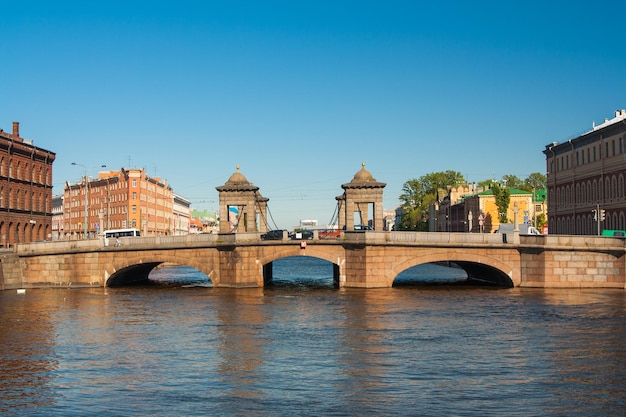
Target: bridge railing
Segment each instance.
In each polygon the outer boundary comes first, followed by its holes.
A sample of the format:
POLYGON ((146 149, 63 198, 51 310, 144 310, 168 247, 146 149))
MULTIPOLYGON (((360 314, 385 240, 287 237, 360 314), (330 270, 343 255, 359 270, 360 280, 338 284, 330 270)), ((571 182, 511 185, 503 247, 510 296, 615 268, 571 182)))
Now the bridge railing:
MULTIPOLYGON (((41 242, 24 243, 16 244, 14 248, 15 252, 19 254, 61 252, 92 251, 112 248, 116 247, 116 239, 96 238, 98 239, 70 240, 64 240, 41 242)), ((156 248, 163 247, 167 248, 176 247, 213 245, 217 243, 218 238, 217 234, 196 234, 172 236, 119 237, 119 247, 148 248, 156 248)))
MULTIPOLYGON (((562 235, 532 236, 519 236, 517 243, 510 239, 507 243, 503 241, 502 235, 494 233, 428 232, 394 231, 390 232, 368 231, 354 232, 343 232, 341 239, 324 239, 310 241, 321 244, 334 244, 346 242, 365 244, 453 245, 460 246, 500 245, 504 244, 546 248, 578 248, 582 249, 626 251, 625 240, 613 237, 562 235)), ((174 236, 156 236, 120 238, 121 243, 120 248, 115 247, 115 239, 66 240, 47 242, 19 243, 12 249, 19 255, 35 255, 49 253, 61 253, 120 250, 164 249, 229 245, 286 244, 299 244, 299 241, 290 240, 274 241, 261 241, 260 233, 250 232, 243 233, 215 234, 198 234, 174 236)))
MULTIPOLYGON (((121 246, 128 246, 165 247, 177 247, 198 244, 202 245, 215 243, 217 239, 217 234, 202 233, 200 234, 195 234, 171 236, 146 236, 138 237, 120 238, 121 246)), ((109 241, 107 246, 111 246, 114 242, 109 241)))
MULTIPOLYGON (((252 232, 239 232, 237 233, 230 233, 220 234, 206 233, 172 236, 146 236, 138 237, 120 238, 121 246, 162 248, 205 246, 207 245, 242 244, 260 241, 260 233, 252 232)), ((108 247, 115 243, 110 241, 108 247)))
POLYGON ((17 254, 22 255, 34 253, 51 252, 61 252, 86 251, 95 250, 103 246, 102 239, 88 239, 84 240, 64 240, 40 242, 24 243, 19 243, 14 246, 14 250, 17 254))
POLYGON ((398 231, 389 232, 388 239, 391 242, 406 243, 417 243, 432 244, 436 243, 467 244, 493 244, 502 243, 502 239, 501 235, 485 233, 440 232, 420 232, 398 231))

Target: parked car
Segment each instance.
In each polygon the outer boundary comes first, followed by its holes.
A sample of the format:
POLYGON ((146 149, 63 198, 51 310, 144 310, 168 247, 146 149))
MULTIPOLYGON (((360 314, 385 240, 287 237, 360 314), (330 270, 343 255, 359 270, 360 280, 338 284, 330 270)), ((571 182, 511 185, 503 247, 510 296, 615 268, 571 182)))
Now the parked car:
POLYGON ((621 237, 626 237, 626 231, 622 230, 603 230, 601 234, 602 236, 621 237))
POLYGON ((337 229, 329 229, 325 230, 318 231, 318 235, 319 239, 326 239, 339 238, 341 235, 341 231, 337 229))
POLYGON ((289 236, 290 239, 295 239, 300 240, 300 239, 304 240, 308 240, 313 239, 315 233, 311 230, 301 230, 299 231, 290 233, 289 236))
MULTIPOLYGON (((373 230, 373 227, 368 225, 354 225, 353 230, 356 231, 360 231, 373 230)), ((344 230, 346 230, 346 226, 344 224, 343 229, 344 230)))
POLYGON ((261 239, 264 240, 282 240, 284 235, 285 230, 279 229, 275 230, 271 230, 261 235, 261 239))

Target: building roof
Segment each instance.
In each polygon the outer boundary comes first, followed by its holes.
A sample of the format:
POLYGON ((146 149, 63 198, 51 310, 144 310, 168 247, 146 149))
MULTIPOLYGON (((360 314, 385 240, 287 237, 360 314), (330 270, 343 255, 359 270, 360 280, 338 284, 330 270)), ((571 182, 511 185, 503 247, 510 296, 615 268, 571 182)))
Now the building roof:
POLYGON ((226 183, 222 186, 216 187, 216 190, 221 191, 258 191, 259 187, 255 186, 247 180, 247 178, 240 172, 240 168, 238 165, 236 168, 236 172, 231 175, 226 183))
POLYGON ((386 185, 386 183, 378 182, 374 179, 371 173, 365 169, 365 163, 363 162, 361 168, 354 176, 350 183, 344 184, 342 186, 343 189, 350 188, 384 188, 386 185))
MULTIPOLYGON (((509 186, 508 191, 509 189, 510 193, 511 196, 516 195, 532 195, 532 191, 520 190, 521 189, 511 188, 509 186)), ((479 193, 478 194, 478 195, 483 196, 489 196, 494 194, 492 189, 488 189, 479 193)))
POLYGON ((616 110, 613 119, 605 118, 604 122, 598 125, 592 122, 592 129, 573 137, 569 140, 561 143, 555 141, 545 146, 544 154, 549 155, 549 152, 554 152, 555 154, 559 154, 570 148, 571 143, 582 143, 582 141, 591 140, 597 137, 594 133, 617 124, 621 122, 626 124, 626 110, 616 110))

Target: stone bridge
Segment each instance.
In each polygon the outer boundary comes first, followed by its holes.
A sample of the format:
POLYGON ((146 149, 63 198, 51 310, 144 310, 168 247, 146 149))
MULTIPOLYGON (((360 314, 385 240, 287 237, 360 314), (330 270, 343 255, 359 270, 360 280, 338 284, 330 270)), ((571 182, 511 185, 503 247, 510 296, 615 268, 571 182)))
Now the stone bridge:
POLYGON ((206 274, 215 287, 262 287, 272 280, 272 261, 293 256, 308 256, 323 259, 333 264, 336 287, 375 288, 391 287, 398 274, 411 267, 431 262, 452 262, 465 270, 470 280, 485 280, 501 286, 584 288, 602 287, 624 289, 626 272, 624 239, 583 236, 526 236, 512 235, 506 242, 497 234, 394 232, 366 231, 362 232, 344 232, 337 239, 320 239, 316 232, 313 240, 261 240, 259 233, 202 234, 182 236, 125 238, 120 247, 108 245, 102 240, 83 240, 19 244, 12 251, 0 252, 0 289, 89 286, 96 287, 127 285, 146 281, 151 270, 164 263, 190 266, 206 274))

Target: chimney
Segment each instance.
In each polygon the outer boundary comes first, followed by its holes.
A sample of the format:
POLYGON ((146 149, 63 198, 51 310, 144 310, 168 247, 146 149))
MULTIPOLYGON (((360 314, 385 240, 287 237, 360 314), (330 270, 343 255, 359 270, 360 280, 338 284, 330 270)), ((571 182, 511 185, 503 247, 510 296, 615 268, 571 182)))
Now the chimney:
POLYGON ((19 138, 19 122, 13 122, 13 136, 16 136, 14 137, 19 138))

